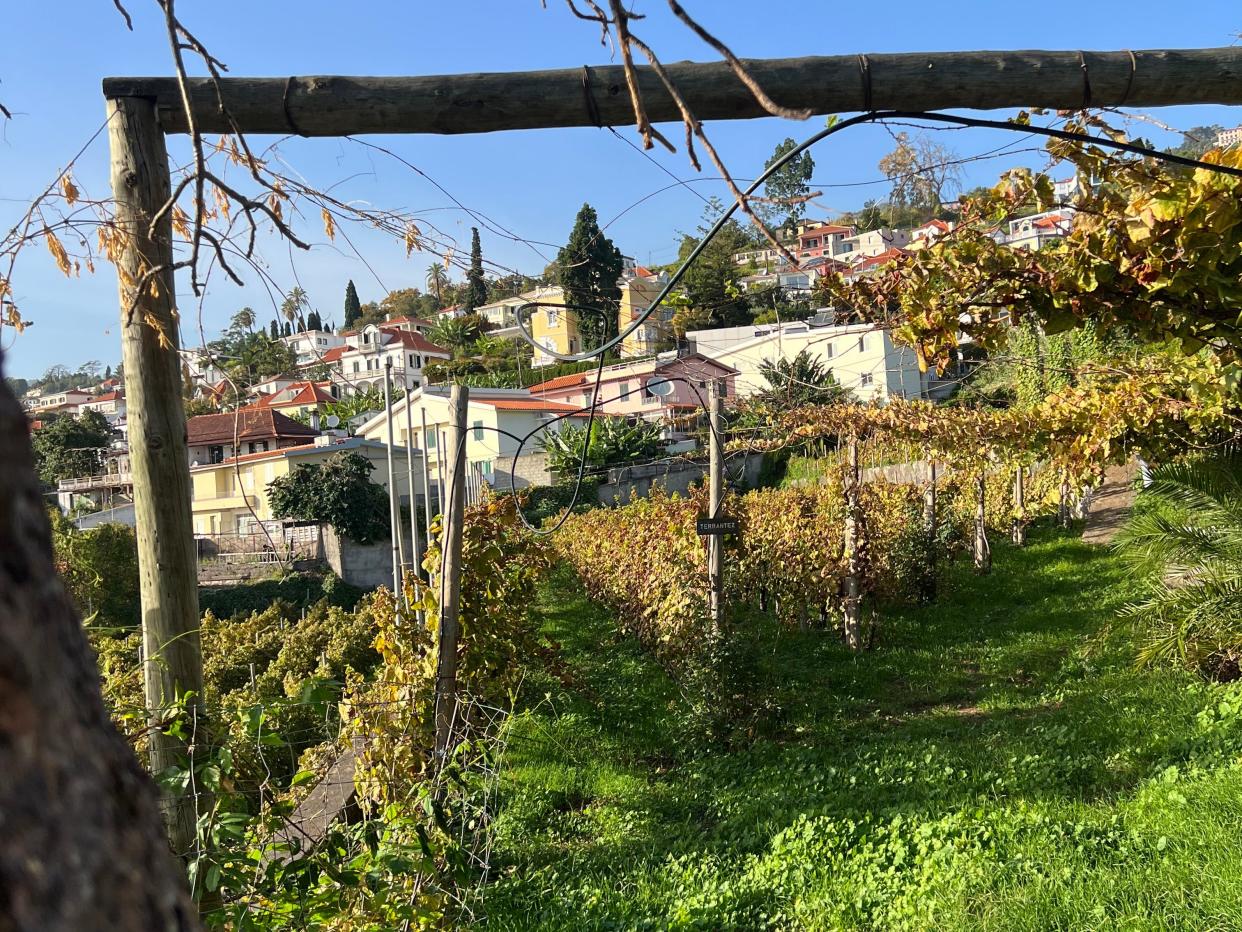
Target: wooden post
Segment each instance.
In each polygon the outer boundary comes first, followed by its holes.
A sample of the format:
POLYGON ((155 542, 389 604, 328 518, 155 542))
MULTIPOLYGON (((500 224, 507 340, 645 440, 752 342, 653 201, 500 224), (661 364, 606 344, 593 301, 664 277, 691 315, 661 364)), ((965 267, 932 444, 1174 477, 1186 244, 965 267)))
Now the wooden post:
MULTIPOLYGON (((153 232, 150 221, 169 199, 171 185, 164 137, 151 99, 121 98, 107 101, 112 181, 117 226, 125 241, 118 263, 123 355, 127 399, 130 460, 133 480, 142 621, 145 695, 149 722, 155 726, 178 697, 192 692, 192 704, 202 694, 202 679, 196 563, 191 503, 191 486, 182 395, 172 247, 171 211, 166 211, 153 232)), ((195 800, 173 793, 163 801, 171 844, 177 855, 190 855, 196 841, 195 800)), ((187 744, 155 727, 149 735, 149 760, 152 773, 186 764, 187 744)))
POLYGON ((1068 474, 1063 471, 1061 480, 1059 493, 1058 522, 1062 528, 1068 529, 1071 524, 1068 474))
MULTIPOLYGON (((885 109, 926 110, 1034 107, 1073 110, 1089 107, 1147 107, 1204 103, 1242 104, 1242 48, 1114 51, 987 51, 877 53, 746 61, 746 67, 760 87, 782 105, 821 114, 885 109)), ((589 69, 404 77, 327 76, 191 78, 185 83, 199 131, 287 134, 293 127, 306 136, 330 136, 375 133, 477 133, 516 129, 598 125, 632 125, 634 116, 622 65, 604 64, 589 69)), ((725 62, 669 62, 664 68, 698 120, 744 119, 769 116, 725 62)), ((167 132, 187 132, 179 82, 175 78, 120 77, 104 79, 104 95, 156 97, 167 132)), ((633 72, 651 122, 680 121, 682 112, 651 67, 637 66, 633 72)))
MULTIPOLYGON (((425 539, 429 548, 432 544, 432 507, 430 478, 428 436, 425 407, 420 404, 422 465, 421 463, 424 497, 424 523, 425 539)), ((428 571, 426 578, 430 579, 430 571, 428 571)))
POLYGON ((415 575, 419 574, 421 563, 421 553, 417 515, 417 499, 415 482, 412 415, 409 389, 408 388, 404 399, 406 420, 405 448, 407 461, 407 481, 411 532, 410 545, 411 570, 415 575))
MULTIPOLYGON (((435 745, 437 753, 442 757, 452 748, 457 692, 457 663, 465 482, 465 466, 466 424, 468 405, 468 387, 454 383, 451 387, 449 442, 447 511, 442 521, 441 550, 442 567, 439 598, 440 612, 435 709, 435 745)), ((441 449, 441 461, 446 451, 441 449)))
MULTIPOLYGON (((724 475, 723 434, 725 428, 723 414, 724 400, 718 380, 713 379, 709 384, 708 404, 709 410, 709 516, 714 519, 720 516, 724 495, 724 475)), ((710 634, 714 640, 721 635, 723 620, 724 562, 723 537, 714 534, 707 536, 710 634)))
POLYGON ((976 509, 973 548, 973 557, 975 570, 983 575, 989 573, 991 568, 991 558, 990 547, 986 533, 986 472, 981 470, 976 480, 976 509))
POLYGON ((857 652, 862 649, 861 627, 860 623, 861 563, 859 535, 860 515, 860 478, 858 441, 856 436, 850 436, 847 448, 847 462, 844 480, 844 491, 846 511, 844 522, 844 546, 847 565, 844 587, 843 623, 845 641, 850 650, 857 652))
POLYGON ((1024 477, 1024 467, 1020 464, 1016 467, 1014 481, 1014 515, 1011 530, 1012 542, 1018 547, 1024 546, 1025 540, 1026 525, 1024 477))
POLYGON ((445 486, 445 433, 438 425, 433 428, 437 439, 438 508, 438 512, 442 517, 442 524, 445 513, 445 501, 446 497, 445 486))
POLYGON ((923 520, 925 532, 931 540, 937 532, 936 507, 937 490, 936 486, 937 478, 936 464, 934 459, 929 459, 928 468, 928 484, 924 491, 923 502, 923 520))
POLYGON ((393 452, 394 441, 393 430, 391 377, 392 371, 392 361, 390 357, 385 364, 384 398, 387 432, 386 454, 391 533, 390 538, 393 593, 395 604, 400 607, 403 603, 403 587, 401 583, 401 566, 403 562, 401 551, 401 530, 393 452))

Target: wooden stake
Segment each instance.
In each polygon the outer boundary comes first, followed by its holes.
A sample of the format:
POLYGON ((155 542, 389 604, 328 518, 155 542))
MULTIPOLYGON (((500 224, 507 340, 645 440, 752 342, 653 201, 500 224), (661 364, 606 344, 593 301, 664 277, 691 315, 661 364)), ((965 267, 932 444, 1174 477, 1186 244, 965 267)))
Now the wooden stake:
MULTIPOLYGON (((430 478, 428 436, 425 407, 420 405, 421 428, 422 472, 424 499, 424 523, 425 539, 429 548, 432 544, 432 507, 430 478)), ((426 578, 430 579, 430 571, 428 571, 426 578)))
POLYGON ((844 546, 847 565, 844 586, 843 622, 845 641, 850 650, 857 652, 862 649, 860 614, 861 574, 862 570, 859 538, 860 512, 860 478, 858 441, 855 435, 848 440, 844 490, 846 511, 844 522, 844 546))
POLYGON ((924 530, 931 539, 937 533, 936 507, 937 487, 936 489, 937 475, 935 460, 929 459, 928 468, 928 484, 924 491, 923 512, 924 530))
POLYGON ((438 505, 438 512, 442 517, 442 524, 445 513, 445 500, 446 496, 445 487, 445 434, 437 424, 434 429, 437 440, 438 505))
POLYGON ((976 480, 976 510, 973 547, 973 557, 975 570, 981 574, 990 573, 991 565, 991 558, 990 547, 986 533, 986 473, 981 471, 976 480))
POLYGON ((408 388, 404 400, 406 419, 405 447, 407 462, 407 480, 411 534, 410 542, 411 570, 415 575, 419 575, 422 560, 417 517, 417 498, 415 486, 413 432, 410 392, 408 388))
POLYGON ((1069 488, 1068 475, 1063 471, 1059 493, 1058 522, 1062 528, 1068 529, 1071 525, 1071 518, 1069 496, 1069 488))
MULTIPOLYGON (((724 400, 719 382, 714 379, 709 384, 709 516, 714 519, 720 516, 724 494, 724 458, 722 444, 725 427, 723 413, 724 400)), ((708 554, 709 609, 710 633, 714 639, 721 635, 723 621, 724 559, 723 538, 719 535, 709 535, 707 539, 708 554)))
MULTIPOLYGON (((442 571, 440 582, 440 613, 435 713, 435 737, 437 754, 443 757, 452 747, 457 694, 457 661, 459 630, 459 613, 466 463, 465 458, 466 424, 468 405, 468 387, 454 383, 450 392, 450 412, 448 476, 448 498, 441 539, 442 571)), ((446 450, 441 449, 441 461, 446 450)))
MULTIPOLYGON (((151 220, 170 198, 170 178, 164 138, 153 101, 122 97, 108 102, 111 178, 118 228, 125 238, 118 266, 131 470, 133 477, 143 639, 145 696, 149 722, 155 726, 181 695, 192 694, 191 705, 202 695, 202 675, 196 566, 185 420, 182 399, 170 212, 150 231, 151 220)), ((179 793, 165 798, 165 813, 173 850, 182 857, 191 853, 196 841, 195 801, 179 793)), ((186 764, 187 744, 154 727, 149 737, 149 761, 152 772, 186 764)))
POLYGON ((394 442, 392 408, 392 358, 387 358, 385 367, 384 396, 387 430, 386 452, 388 489, 390 509, 390 537, 393 591, 395 604, 399 606, 404 604, 404 591, 401 579, 401 567, 404 562, 401 541, 402 537, 393 452, 394 442))
POLYGON ((1023 465, 1018 465, 1015 470, 1014 485, 1014 508, 1015 514, 1012 521, 1011 534, 1012 542, 1017 546, 1024 546, 1026 534, 1026 525, 1024 477, 1024 469, 1023 465))
MULTIPOLYGON (((1137 51, 977 51, 850 55, 745 61, 746 68, 768 95, 783 106, 824 114, 882 109, 923 110, 1035 107, 1076 110, 1092 107, 1150 107, 1201 103, 1242 104, 1242 47, 1137 51)), ((374 133, 476 133, 518 129, 633 124, 634 112, 621 65, 604 65, 585 69, 408 77, 343 76, 190 78, 186 84, 199 131, 335 136, 374 133)), ((743 119, 770 116, 725 62, 668 62, 664 67, 697 120, 743 119)), ((175 78, 115 77, 103 80, 104 96, 148 96, 158 101, 161 122, 170 133, 188 131, 180 91, 175 78)), ((681 112, 652 68, 639 65, 634 72, 647 115, 653 123, 681 120, 681 112)))

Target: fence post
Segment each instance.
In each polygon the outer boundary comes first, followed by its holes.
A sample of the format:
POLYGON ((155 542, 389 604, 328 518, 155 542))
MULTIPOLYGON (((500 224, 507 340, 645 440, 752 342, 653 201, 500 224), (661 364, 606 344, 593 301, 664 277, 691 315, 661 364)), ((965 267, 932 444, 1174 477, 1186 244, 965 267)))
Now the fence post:
POLYGON ((1014 482, 1014 513, 1011 530, 1012 542, 1017 546, 1023 546, 1025 542, 1025 505, 1024 468, 1020 463, 1016 468, 1014 482))
MULTIPOLYGON (((152 99, 120 96, 107 102, 111 181, 118 232, 122 235, 123 250, 118 260, 121 337, 125 374, 139 569, 145 699, 149 724, 157 726, 180 696, 188 695, 190 716, 203 690, 197 590, 197 566, 191 506, 191 489, 179 355, 179 324, 176 312, 171 212, 164 209, 172 193, 165 140, 152 99)), ((195 801, 182 792, 169 791, 164 794, 166 822, 173 851, 188 857, 196 843, 195 801)), ((154 726, 149 735, 149 766, 154 774, 183 763, 192 746, 154 726)))
MULTIPOLYGON (((442 759, 452 746, 454 720, 456 715, 458 638, 465 483, 465 458, 468 387, 454 383, 451 387, 449 445, 447 511, 442 521, 441 548, 442 571, 440 579, 439 607, 440 611, 435 708, 435 745, 437 753, 442 759)), ((440 460, 444 459, 445 450, 441 449, 440 460)))
POLYGON ((411 570, 417 577, 421 563, 421 553, 417 515, 417 498, 415 486, 415 476, 413 458, 413 429, 410 392, 408 388, 404 400, 406 420, 405 448, 407 461, 407 481, 411 530, 410 549, 411 570))
POLYGON ((973 548, 973 557, 975 570, 983 575, 989 573, 991 568, 991 554, 986 532, 986 472, 981 469, 976 479, 976 507, 973 548))
POLYGON ((1068 529, 1071 523, 1069 497, 1069 489, 1068 474, 1063 471, 1060 486, 1058 514, 1058 522, 1062 528, 1068 529))
POLYGON ((844 546, 847 565, 844 586, 843 624, 845 641, 849 649, 856 652, 862 649, 860 618, 860 575, 862 571, 859 541, 860 507, 860 481, 858 441, 856 436, 850 436, 847 448, 847 463, 844 478, 844 491, 846 510, 844 525, 844 546))
POLYGON ((387 430, 386 443, 387 471, 387 480, 390 511, 390 537, 394 604, 400 607, 403 603, 403 587, 401 583, 401 536, 400 517, 397 502, 396 477, 394 469, 393 447, 394 443, 392 409, 392 359, 388 358, 385 363, 384 400, 387 430))
MULTIPOLYGON (((724 460, 722 442, 724 428, 723 407, 724 402, 718 381, 714 379, 709 384, 709 516, 714 519, 719 517, 724 495, 724 460)), ((713 534, 707 537, 710 633, 715 640, 721 634, 723 619, 724 551, 722 536, 713 534)))

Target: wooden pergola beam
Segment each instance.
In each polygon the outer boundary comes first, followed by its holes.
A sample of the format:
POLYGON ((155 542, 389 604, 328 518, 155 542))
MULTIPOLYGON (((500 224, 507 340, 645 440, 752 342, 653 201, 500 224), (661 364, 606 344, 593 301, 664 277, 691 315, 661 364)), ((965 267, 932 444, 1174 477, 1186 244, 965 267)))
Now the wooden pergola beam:
MULTIPOLYGON (((853 55, 746 61, 761 87, 779 104, 823 114, 881 109, 924 110, 1036 107, 1071 110, 1107 106, 1160 107, 1178 104, 1242 104, 1242 47, 1124 51, 986 51, 853 55)), ((223 104, 239 128, 246 133, 333 136, 378 133, 462 134, 540 128, 632 124, 635 118, 620 65, 580 69, 410 77, 311 76, 284 78, 229 77, 220 82, 223 104)), ((666 68, 697 118, 704 120, 748 119, 767 115, 724 62, 667 64, 666 68)), ((176 79, 165 77, 115 77, 103 79, 103 92, 107 98, 137 97, 155 100, 161 124, 166 133, 185 133, 187 126, 176 79)), ((190 98, 199 127, 206 132, 230 132, 234 127, 220 108, 216 88, 208 78, 190 81, 190 98)), ((678 121, 681 113, 651 68, 639 67, 638 80, 652 122, 678 121)))

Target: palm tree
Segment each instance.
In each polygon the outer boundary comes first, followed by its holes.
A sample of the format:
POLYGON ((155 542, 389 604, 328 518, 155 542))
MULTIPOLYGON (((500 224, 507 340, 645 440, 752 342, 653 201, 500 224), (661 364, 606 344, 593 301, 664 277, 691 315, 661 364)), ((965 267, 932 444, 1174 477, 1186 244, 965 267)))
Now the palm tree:
POLYGON ((803 349, 793 359, 763 360, 758 369, 770 386, 758 395, 760 400, 786 407, 794 407, 810 404, 829 404, 852 399, 852 393, 838 383, 831 370, 827 368, 819 358, 812 356, 809 350, 803 349))
POLYGON ((442 263, 434 263, 427 268, 425 282, 427 288, 435 295, 438 307, 443 305, 442 295, 443 289, 449 285, 449 277, 442 263))
POLYGON ((249 307, 244 307, 233 315, 230 321, 230 329, 239 332, 243 330, 248 332, 252 332, 255 325, 256 318, 253 310, 249 307))
POLYGON ((1138 495, 1131 518, 1115 540, 1114 547, 1147 582, 1147 596, 1124 607, 1122 614, 1141 629, 1143 640, 1138 657, 1140 665, 1174 659, 1211 673, 1236 675, 1242 655, 1242 455, 1235 453, 1167 464, 1152 471, 1150 484, 1138 495))

